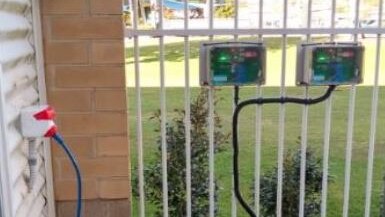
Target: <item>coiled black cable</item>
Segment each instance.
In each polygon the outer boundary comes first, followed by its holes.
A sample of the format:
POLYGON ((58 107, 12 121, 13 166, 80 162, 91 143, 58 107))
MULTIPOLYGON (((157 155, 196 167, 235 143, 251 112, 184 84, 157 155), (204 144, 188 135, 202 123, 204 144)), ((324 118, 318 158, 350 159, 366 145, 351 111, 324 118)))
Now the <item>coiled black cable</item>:
MULTIPOLYGON (((238 117, 241 110, 245 107, 249 105, 255 104, 259 105, 277 103, 283 104, 288 103, 300 104, 305 105, 311 105, 319 103, 329 98, 336 87, 335 85, 330 85, 325 94, 317 98, 313 99, 309 98, 310 99, 304 99, 288 97, 272 98, 259 98, 246 100, 238 104, 235 109, 233 115, 233 123, 232 127, 233 139, 233 173, 234 189, 235 195, 241 205, 248 214, 252 217, 256 217, 256 215, 250 206, 246 202, 242 196, 239 186, 239 169, 238 160, 239 154, 238 139, 238 117)), ((236 91, 235 96, 238 97, 238 92, 239 90, 236 86, 235 91, 236 91)))

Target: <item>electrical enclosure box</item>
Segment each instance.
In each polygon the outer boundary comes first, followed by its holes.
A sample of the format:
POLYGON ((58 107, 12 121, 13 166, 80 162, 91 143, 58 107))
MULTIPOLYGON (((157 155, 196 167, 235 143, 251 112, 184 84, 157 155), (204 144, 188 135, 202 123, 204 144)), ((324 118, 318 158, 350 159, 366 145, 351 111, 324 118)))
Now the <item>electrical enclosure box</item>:
POLYGON ((219 86, 226 86, 259 85, 264 84, 265 80, 266 53, 266 49, 263 43, 253 42, 206 42, 201 44, 200 53, 200 85, 219 86))
POLYGON ((323 85, 341 85, 358 84, 362 82, 363 67, 364 47, 358 43, 304 43, 299 45, 298 44, 297 57, 297 85, 308 85, 312 86, 323 85))

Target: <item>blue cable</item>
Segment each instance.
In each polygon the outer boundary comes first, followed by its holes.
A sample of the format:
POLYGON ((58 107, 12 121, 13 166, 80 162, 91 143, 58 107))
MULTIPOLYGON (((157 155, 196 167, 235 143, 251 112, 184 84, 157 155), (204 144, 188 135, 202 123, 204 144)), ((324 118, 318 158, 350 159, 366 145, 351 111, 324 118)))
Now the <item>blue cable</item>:
POLYGON ((57 134, 54 134, 52 138, 61 146, 68 156, 73 166, 76 173, 77 183, 77 204, 76 217, 81 217, 82 201, 82 181, 80 169, 77 161, 75 157, 68 146, 66 144, 64 141, 64 140, 60 134, 56 133, 57 134))

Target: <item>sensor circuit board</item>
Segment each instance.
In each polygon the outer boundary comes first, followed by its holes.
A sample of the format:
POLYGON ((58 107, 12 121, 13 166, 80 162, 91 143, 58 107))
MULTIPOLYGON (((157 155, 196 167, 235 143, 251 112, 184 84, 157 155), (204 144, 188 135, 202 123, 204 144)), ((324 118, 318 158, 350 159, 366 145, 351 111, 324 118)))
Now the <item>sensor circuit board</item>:
POLYGON ((321 86, 322 85, 341 85, 358 84, 362 82, 363 66, 364 47, 357 43, 325 43, 323 44, 301 44, 298 46, 297 63, 297 85, 321 86))
POLYGON ((200 67, 201 71, 200 76, 200 81, 201 85, 218 86, 236 86, 264 84, 265 80, 266 50, 265 46, 261 43, 251 42, 225 42, 221 43, 217 42, 211 42, 201 44, 200 67))

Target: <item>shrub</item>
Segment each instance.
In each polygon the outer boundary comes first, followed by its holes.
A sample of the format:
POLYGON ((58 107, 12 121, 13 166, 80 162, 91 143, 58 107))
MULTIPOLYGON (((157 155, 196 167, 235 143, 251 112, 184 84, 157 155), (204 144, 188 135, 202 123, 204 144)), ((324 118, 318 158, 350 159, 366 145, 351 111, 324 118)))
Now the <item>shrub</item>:
POLYGON ((215 8, 215 10, 214 14, 216 18, 231 18, 235 16, 235 10, 234 5, 225 4, 227 5, 222 5, 215 8))
MULTIPOLYGON (((208 123, 207 124, 208 110, 206 101, 207 97, 207 91, 202 90, 198 96, 191 104, 191 170, 192 178, 191 182, 192 196, 192 215, 197 217, 206 216, 209 212, 209 169, 208 161, 209 143, 207 131, 208 123)), ((166 133, 167 151, 169 211, 169 216, 185 216, 186 206, 186 180, 185 137, 185 127, 184 123, 185 115, 185 111, 180 109, 175 109, 172 120, 166 126, 166 133)), ((162 179, 161 156, 161 136, 158 136, 157 143, 159 150, 154 158, 157 159, 144 170, 146 198, 154 204, 156 208, 156 212, 155 216, 162 216, 162 179)), ((227 143, 229 135, 221 132, 221 120, 215 113, 215 150, 219 151, 222 144, 227 143)), ((160 124, 160 111, 157 111, 152 118, 160 124)), ((217 185, 216 183, 215 196, 217 201, 217 185)), ((160 129, 155 130, 160 135, 160 129)))
MULTIPOLYGON (((299 199, 300 191, 299 187, 300 179, 300 173, 301 151, 299 150, 296 152, 289 152, 284 159, 283 168, 284 170, 282 192, 283 190, 282 199, 282 216, 289 217, 293 217, 298 216, 299 210, 299 199)), ((318 216, 320 212, 322 181, 322 164, 321 159, 317 158, 311 150, 308 150, 306 160, 306 178, 305 201, 305 216, 309 217, 318 216)), ((269 217, 276 216, 277 171, 277 166, 266 174, 261 176, 260 187, 260 200, 262 216, 269 217)))
POLYGON ((131 16, 129 11, 124 11, 122 15, 124 24, 127 26, 131 26, 131 16))

